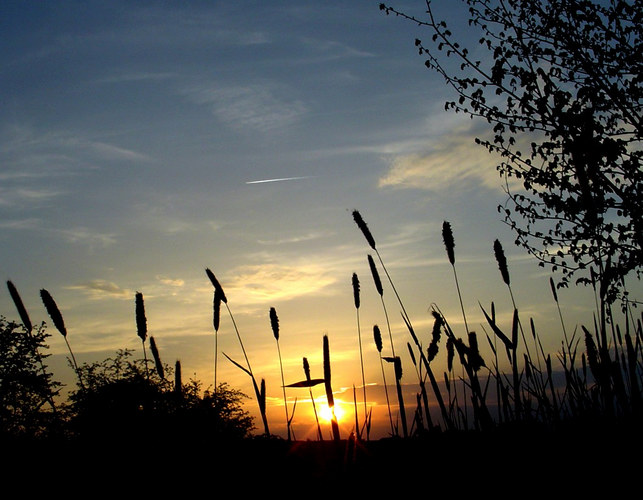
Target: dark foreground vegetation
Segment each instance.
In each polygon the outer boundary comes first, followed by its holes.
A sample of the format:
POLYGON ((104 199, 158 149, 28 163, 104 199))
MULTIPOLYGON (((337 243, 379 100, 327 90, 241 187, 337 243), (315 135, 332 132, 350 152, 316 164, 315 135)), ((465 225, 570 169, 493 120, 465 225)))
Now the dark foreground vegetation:
MULTIPOLYGON (((76 386, 63 401, 60 387, 46 367, 48 334, 44 323, 34 327, 13 282, 6 282, 21 319, 20 323, 0 318, 0 446, 9 471, 24 473, 24 463, 37 463, 48 472, 73 469, 76 473, 104 476, 118 470, 120 475, 159 474, 159 469, 173 471, 164 479, 175 481, 187 474, 216 474, 228 479, 286 477, 290 480, 397 476, 466 478, 470 487, 494 473, 511 482, 520 482, 525 474, 585 475, 590 470, 600 471, 601 485, 611 477, 622 477, 640 464, 643 372, 643 334, 641 317, 632 303, 615 304, 607 301, 599 285, 596 289, 596 311, 590 323, 568 333, 552 279, 552 299, 559 307, 561 330, 560 352, 545 353, 533 320, 524 326, 516 305, 511 325, 498 325, 493 304, 483 311, 488 325, 482 336, 471 330, 464 336, 457 335, 437 306, 432 307, 433 329, 423 334, 417 333, 380 255, 375 240, 358 211, 352 216, 380 265, 369 254, 365 260, 385 312, 384 287, 378 269, 383 270, 406 325, 408 360, 404 369, 418 374, 416 401, 403 401, 401 387, 402 359, 374 325, 373 336, 382 364, 383 383, 398 388, 388 407, 391 425, 388 439, 370 439, 370 411, 356 417, 355 432, 342 436, 333 424, 331 438, 305 441, 272 436, 265 413, 265 383, 246 365, 229 360, 251 376, 262 414, 262 429, 242 407, 247 396, 223 383, 205 392, 197 380, 182 381, 180 362, 171 367, 163 363, 153 337, 148 337, 142 293, 135 296, 137 333, 142 342, 144 357, 135 359, 130 351, 122 350, 102 362, 77 365, 69 342, 69 365, 77 374, 76 386), (435 374, 436 359, 445 354, 448 370, 435 374)), ((331 361, 328 337, 324 337, 324 379, 312 379, 308 376, 296 385, 304 388, 323 383, 332 409, 331 361)), ((40 295, 56 329, 68 341, 64 321, 51 295, 44 289, 40 295)), ((454 238, 449 222, 443 223, 442 236, 459 293, 454 238)), ((509 270, 499 241, 492 246, 501 276, 511 293, 509 270)), ((210 270, 205 273, 214 286, 214 315, 227 300, 221 285, 210 270)), ((355 273, 353 277, 353 298, 359 316, 360 294, 365 293, 355 273)), ((269 317, 275 336, 279 340, 277 312, 271 307, 269 317)))

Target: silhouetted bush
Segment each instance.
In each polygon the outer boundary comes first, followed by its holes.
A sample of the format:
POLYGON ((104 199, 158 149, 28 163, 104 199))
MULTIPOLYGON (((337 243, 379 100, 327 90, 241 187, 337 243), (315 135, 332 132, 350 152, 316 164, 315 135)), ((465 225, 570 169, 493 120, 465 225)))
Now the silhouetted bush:
MULTIPOLYGON (((225 384, 220 384, 215 393, 208 390, 202 393, 200 383, 193 380, 182 386, 180 392, 169 380, 160 377, 157 371, 148 368, 145 360, 131 358, 131 350, 119 350, 114 358, 81 366, 79 371, 84 385, 70 395, 70 429, 73 435, 80 439, 132 439, 167 442, 174 439, 239 439, 247 437, 253 428, 252 419, 241 407, 241 402, 246 396, 241 392, 231 389, 225 384)), ((172 372, 169 367, 165 367, 164 373, 172 372)))
POLYGON ((48 437, 59 428, 59 414, 54 403, 54 398, 60 386, 47 371, 42 360, 47 356, 39 351, 47 348, 45 341, 47 336, 44 323, 38 327, 30 330, 14 322, 10 322, 0 315, 0 437, 4 440, 8 439, 37 438, 48 437))
MULTIPOLYGON (((159 376, 156 370, 148 369, 146 361, 141 359, 131 359, 131 350, 118 350, 114 358, 81 366, 79 371, 84 385, 70 395, 70 429, 73 435, 82 440, 94 440, 133 439, 147 442, 195 439, 201 440, 224 439, 241 439, 249 436, 253 428, 252 418, 241 407, 241 402, 246 396, 241 392, 231 389, 225 384, 220 384, 215 392, 207 390, 202 392, 200 382, 192 380, 177 390, 173 382, 159 376)), ((171 373, 171 368, 165 367, 164 373, 171 373)))

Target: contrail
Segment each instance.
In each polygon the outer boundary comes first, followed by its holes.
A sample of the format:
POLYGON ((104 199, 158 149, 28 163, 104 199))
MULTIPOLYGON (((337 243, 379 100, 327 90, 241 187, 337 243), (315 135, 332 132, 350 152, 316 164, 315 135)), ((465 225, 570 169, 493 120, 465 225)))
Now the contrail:
POLYGON ((262 180, 250 181, 246 182, 246 184, 255 184, 264 183, 277 182, 286 181, 297 180, 306 179, 310 177, 311 176, 305 176, 301 177, 292 177, 282 178, 266 179, 262 180))

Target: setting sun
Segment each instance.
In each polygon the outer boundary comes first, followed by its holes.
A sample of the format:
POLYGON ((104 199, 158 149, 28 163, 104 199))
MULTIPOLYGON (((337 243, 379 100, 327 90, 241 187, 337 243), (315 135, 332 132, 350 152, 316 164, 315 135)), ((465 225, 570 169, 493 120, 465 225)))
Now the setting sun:
MULTIPOLYGON (((332 412, 330 407, 326 403, 322 403, 318 410, 320 418, 327 422, 331 422, 332 418, 332 412)), ((340 422, 342 421, 345 415, 345 411, 342 407, 341 402, 336 400, 334 407, 334 411, 337 421, 340 422)))

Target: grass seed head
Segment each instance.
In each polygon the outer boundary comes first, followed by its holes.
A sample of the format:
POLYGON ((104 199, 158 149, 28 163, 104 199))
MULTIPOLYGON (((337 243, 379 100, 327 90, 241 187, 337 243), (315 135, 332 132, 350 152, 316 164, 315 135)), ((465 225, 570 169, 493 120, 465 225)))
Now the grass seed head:
POLYGON ((177 394, 181 394, 182 390, 182 384, 181 363, 178 359, 175 363, 175 385, 174 389, 177 394))
POLYGON ((271 307, 269 313, 270 320, 271 326, 273 333, 274 336, 277 341, 279 340, 279 322, 278 317, 276 311, 274 307, 271 307))
POLYGON ((494 252, 497 263, 503 279, 506 285, 510 285, 510 278, 506 259, 503 248, 499 240, 497 238, 494 242, 494 252))
POLYGON ((17 289, 11 281, 7 281, 7 285, 12 299, 17 309, 22 322, 24 326, 28 333, 31 333, 33 328, 32 324, 26 309, 19 294, 17 289))
POLYGON ((155 362, 155 366, 158 374, 161 379, 164 379, 164 369, 160 357, 159 353, 154 337, 150 335, 150 346, 153 356, 155 362))
POLYGON ((360 285, 358 277, 356 273, 353 273, 352 278, 352 283, 354 299, 355 308, 359 310, 360 304, 360 285))
POLYGON ((356 209, 352 213, 354 221, 362 232, 366 239, 370 247, 374 250, 376 249, 375 241, 367 225, 364 221, 360 213, 356 209))
POLYGON ((219 291, 215 290, 213 293, 213 327, 217 333, 220 326, 220 322, 221 296, 219 291))
POLYGON ((144 300, 143 296, 141 292, 136 292, 135 299, 135 309, 136 317, 137 333, 140 338, 144 342, 147 336, 147 322, 145 312, 144 304, 144 300))
POLYGON ((208 268, 206 268, 206 273, 211 282, 215 289, 215 290, 219 292, 220 296, 222 302, 227 304, 227 298, 224 292, 222 287, 212 271, 208 268))
POLYGON ((368 258, 369 266, 371 271, 376 289, 379 295, 382 296, 383 294, 383 289, 381 280, 377 269, 374 260, 369 253, 368 258))
POLYGON ((553 278, 550 277, 550 286, 555 302, 559 303, 558 302, 558 298, 555 284, 554 283, 553 278))
POLYGON ((379 328, 378 325, 374 325, 373 328, 374 341, 377 349, 379 353, 381 353, 383 348, 382 339, 381 333, 379 328))
POLYGON ((40 292, 41 298, 49 315, 58 331, 66 338, 67 334, 66 328, 64 322, 62 315, 56 303, 50 293, 45 289, 41 289, 40 292))
POLYGON ((455 264, 455 257, 454 250, 455 244, 451 226, 449 222, 445 221, 443 223, 442 232, 443 240, 451 266, 455 264))

